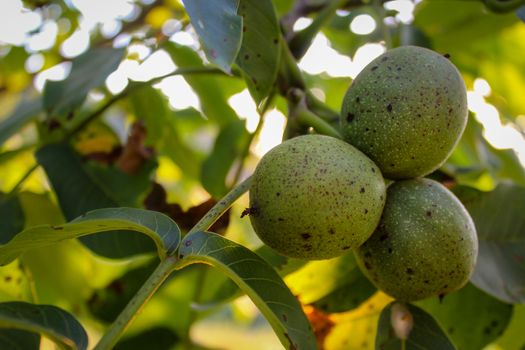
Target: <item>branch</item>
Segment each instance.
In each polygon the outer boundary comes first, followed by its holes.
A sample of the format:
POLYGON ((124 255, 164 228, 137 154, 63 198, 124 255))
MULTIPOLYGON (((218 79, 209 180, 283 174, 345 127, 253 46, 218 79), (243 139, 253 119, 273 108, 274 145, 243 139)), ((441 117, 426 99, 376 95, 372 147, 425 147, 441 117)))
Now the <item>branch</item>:
POLYGON ((159 82, 168 77, 179 75, 213 74, 227 75, 224 72, 217 68, 199 67, 193 68, 190 67, 186 68, 182 68, 178 69, 173 72, 151 79, 145 82, 131 82, 123 91, 118 94, 113 96, 95 111, 89 115, 70 130, 68 132, 66 138, 70 138, 85 128, 88 124, 101 115, 116 102, 123 98, 128 96, 131 92, 146 86, 150 86, 159 82))

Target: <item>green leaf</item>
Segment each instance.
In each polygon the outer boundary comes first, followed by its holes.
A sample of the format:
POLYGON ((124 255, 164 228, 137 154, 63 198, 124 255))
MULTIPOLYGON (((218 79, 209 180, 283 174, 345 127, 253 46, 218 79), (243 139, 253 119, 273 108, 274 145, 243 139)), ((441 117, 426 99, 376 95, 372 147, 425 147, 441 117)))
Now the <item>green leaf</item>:
POLYGON ((242 18, 235 14, 240 0, 183 0, 186 11, 190 17, 193 27, 201 39, 204 45, 204 50, 209 60, 214 63, 226 72, 230 72, 230 67, 238 53, 241 41, 241 36, 242 18))
POLYGON ((260 103, 264 98, 268 96, 276 80, 279 65, 281 45, 279 45, 280 29, 279 25, 273 5, 270 0, 240 0, 238 13, 243 19, 243 33, 242 44, 237 57, 236 62, 246 75, 246 81, 250 92, 257 103, 260 103))
POLYGON ((371 33, 367 35, 359 35, 349 32, 350 25, 354 18, 362 14, 366 14, 376 16, 373 9, 369 6, 362 6, 344 16, 333 16, 330 22, 322 28, 322 32, 326 35, 334 49, 336 49, 339 53, 353 57, 359 48, 366 43, 376 42, 384 39, 380 30, 376 29, 371 33))
POLYGON ((267 245, 263 245, 254 251, 276 270, 280 276, 286 276, 296 271, 305 265, 309 261, 307 260, 287 257, 282 255, 278 253, 267 245))
POLYGON ((114 280, 103 288, 97 290, 92 294, 87 303, 88 308, 93 315, 99 319, 108 323, 113 322, 151 274, 158 265, 157 259, 151 261, 146 265, 128 271, 122 276, 114 280))
MULTIPOLYGON (((285 276, 297 270, 306 264, 307 260, 291 258, 281 255, 265 244, 253 251, 274 268, 281 277, 285 276)), ((224 276, 223 278, 210 294, 211 295, 206 296, 198 304, 198 309, 208 309, 230 301, 235 298, 243 295, 242 291, 239 288, 232 280, 224 276)), ((216 277, 212 279, 213 283, 218 278, 216 277)), ((206 285, 206 290, 208 290, 208 285, 206 285)))
POLYGON ((180 340, 178 335, 174 331, 169 328, 163 327, 155 327, 157 328, 152 328, 138 334, 119 341, 114 348, 114 350, 142 350, 151 348, 154 343, 155 350, 171 350, 176 343, 180 340))
POLYGON ((67 224, 54 226, 50 225, 43 225, 30 228, 21 232, 5 245, 0 246, 0 265, 4 265, 12 261, 24 252, 30 249, 48 246, 65 240, 93 234, 117 230, 135 231, 148 236, 155 243, 159 257, 162 259, 176 250, 180 241, 180 231, 177 225, 167 216, 161 213, 146 210, 130 208, 108 208, 91 211, 67 224))
POLYGON ((65 80, 59 81, 47 81, 43 93, 43 102, 44 108, 51 117, 66 118, 79 107, 81 106, 90 90, 103 85, 109 74, 116 70, 124 55, 125 49, 103 48, 94 48, 77 57, 73 60, 70 74, 65 80))
POLYGON ((501 15, 488 12, 481 1, 432 0, 427 0, 417 5, 415 12, 415 19, 414 24, 425 32, 431 40, 436 50, 464 49, 465 45, 470 45, 476 41, 481 41, 490 36, 496 35, 504 29, 519 21, 514 14, 501 15), (451 6, 454 6, 454 12, 450 11, 451 6))
POLYGON ((515 305, 514 308, 512 319, 510 323, 505 330, 504 334, 495 342, 502 349, 525 349, 525 332, 523 332, 523 326, 525 323, 525 305, 515 305))
POLYGON ((461 186, 454 188, 454 192, 463 203, 475 222, 479 240, 479 251, 477 263, 471 280, 474 285, 488 293, 504 301, 511 303, 525 303, 525 215, 525 188, 509 183, 502 183, 490 192, 482 192, 469 187, 461 186))
POLYGON ((32 99, 25 97, 22 100, 11 114, 0 122, 0 146, 6 141, 27 123, 37 117, 42 110, 42 98, 34 98, 32 99))
MULTIPOLYGON (((87 349, 88 341, 87 335, 81 324, 70 314, 65 311, 50 305, 37 305, 21 302, 10 302, 6 303, 0 303, 0 328, 16 329, 36 333, 41 333, 66 349, 75 349, 82 350, 87 349)), ((2 332, 2 335, 10 335, 2 332)), ((7 341, 3 337, 2 341, 7 341)), ((17 337, 12 340, 17 341, 17 337)), ((39 347, 33 348, 38 350, 39 347)))
POLYGON ((101 189, 120 206, 126 206, 133 207, 142 206, 142 202, 151 187, 150 176, 154 172, 157 167, 157 162, 151 159, 144 162, 139 171, 133 175, 128 174, 113 166, 107 166, 96 162, 84 163, 83 170, 87 173, 90 178, 94 180, 101 189))
POLYGON ((146 86, 131 92, 130 101, 136 117, 144 122, 148 133, 146 144, 154 146, 155 150, 161 153, 165 153, 174 163, 178 165, 184 174, 191 177, 197 177, 199 172, 199 157, 192 148, 188 147, 183 141, 177 126, 177 112, 170 110, 166 100, 162 94, 156 89, 150 86, 146 86))
MULTIPOLYGON (((421 309, 412 305, 404 305, 394 302, 389 305, 381 312, 376 339, 375 349, 380 350, 417 350, 421 349, 430 350, 455 350, 454 346, 437 323, 431 316, 421 309), (391 319, 393 307, 405 313, 407 312, 411 315, 413 326, 406 340, 402 340, 396 336, 396 333, 393 328, 391 319)), ((405 320, 411 316, 405 314, 405 320)))
POLYGON ((470 116, 465 130, 458 145, 447 162, 446 168, 452 172, 457 181, 462 184, 475 186, 477 181, 481 175, 488 173, 492 175, 496 182, 507 180, 512 181, 522 186, 525 186, 525 170, 521 164, 519 159, 514 151, 510 149, 497 149, 491 146, 484 138, 482 134, 482 127, 478 121, 472 116, 470 116))
POLYGON ((342 312, 355 308, 375 293, 377 289, 373 286, 361 272, 357 265, 354 255, 350 253, 334 259, 310 262, 299 270, 288 276, 286 280, 291 286, 293 293, 300 296, 300 299, 303 304, 311 304, 327 312, 342 312))
POLYGON ((458 348, 464 350, 477 350, 482 349, 500 336, 507 327, 512 316, 513 310, 513 306, 502 302, 492 297, 476 288, 471 283, 458 291, 445 296, 441 301, 437 298, 428 299, 417 304, 433 316, 443 328, 458 348))
POLYGON ((181 260, 178 269, 190 264, 199 263, 209 264, 219 269, 230 277, 252 300, 261 311, 268 321, 284 346, 289 349, 316 349, 316 341, 310 325, 303 312, 298 302, 273 268, 257 255, 246 248, 215 234, 206 232, 198 232, 186 236, 181 244, 179 252, 181 260))
POLYGON ((377 290, 375 286, 361 273, 359 269, 351 269, 352 273, 342 281, 343 284, 325 296, 312 303, 313 306, 327 313, 335 313, 342 312, 354 309, 360 306, 363 302, 371 297, 377 290))
MULTIPOLYGON (((218 124, 223 125, 238 119, 235 112, 227 102, 227 94, 225 91, 225 87, 222 83, 224 79, 228 80, 223 82, 229 85, 235 85, 235 78, 227 77, 222 79, 216 76, 209 76, 187 75, 184 78, 199 97, 201 109, 203 113, 209 120, 218 124)), ((204 66, 200 57, 191 48, 178 45, 172 42, 165 43, 164 49, 168 52, 175 63, 179 68, 190 67, 202 67, 204 66)))
POLYGON ((212 152, 202 164, 201 181, 204 188, 215 198, 220 198, 228 192, 229 188, 226 183, 226 178, 234 162, 242 153, 248 139, 249 134, 246 130, 244 121, 236 120, 224 126, 217 137, 212 152))
POLYGON ((40 348, 40 334, 14 329, 0 329, 0 348, 4 350, 21 350, 19 349, 28 350, 32 349, 39 350, 40 348))
MULTIPOLYGON (((61 144, 49 144, 38 150, 36 154, 37 160, 43 167, 56 193, 62 212, 67 220, 72 220, 88 211, 101 208, 107 208, 133 205, 137 199, 150 185, 149 175, 152 166, 143 166, 138 175, 128 175, 116 170, 103 169, 102 166, 87 167, 73 151, 69 146, 61 144)), ((81 242, 97 254, 112 258, 120 258, 142 253, 151 252, 154 248, 150 241, 145 237, 135 232, 112 232, 102 235, 83 237, 81 242)))
POLYGON ((0 192, 0 218, 2 218, 0 221, 0 244, 4 244, 11 239, 24 228, 25 217, 19 199, 17 195, 7 195, 0 192))

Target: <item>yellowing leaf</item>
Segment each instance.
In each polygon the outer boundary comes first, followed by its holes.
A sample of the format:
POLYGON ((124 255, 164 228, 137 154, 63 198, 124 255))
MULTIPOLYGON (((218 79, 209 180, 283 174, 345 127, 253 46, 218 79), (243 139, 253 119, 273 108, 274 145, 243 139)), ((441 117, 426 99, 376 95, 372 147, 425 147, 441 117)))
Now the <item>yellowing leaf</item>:
POLYGON ((109 127, 101 123, 90 123, 84 131, 77 136, 74 146, 76 151, 82 155, 85 155, 93 153, 108 153, 112 151, 114 147, 119 144, 119 140, 109 127))
POLYGON ((381 292, 378 292, 358 308, 352 311, 338 314, 334 314, 331 318, 336 323, 331 332, 327 337, 324 344, 326 350, 333 350, 356 349, 371 350, 375 349, 375 337, 377 330, 378 319, 383 308, 391 302, 392 298, 381 292))

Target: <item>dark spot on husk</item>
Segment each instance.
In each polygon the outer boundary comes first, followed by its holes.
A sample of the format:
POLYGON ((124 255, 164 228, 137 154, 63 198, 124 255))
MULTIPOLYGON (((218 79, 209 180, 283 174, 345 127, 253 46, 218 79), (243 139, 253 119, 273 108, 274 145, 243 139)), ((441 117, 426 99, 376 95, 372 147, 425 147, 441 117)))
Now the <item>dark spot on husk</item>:
POLYGON ((348 123, 351 123, 353 120, 355 116, 353 113, 347 113, 347 117, 346 119, 348 123))
POLYGON ((310 238, 311 238, 311 234, 307 233, 303 233, 302 235, 301 233, 301 237, 306 240, 310 238))
POLYGON ((387 109, 388 112, 392 112, 393 106, 392 108, 392 104, 388 104, 387 109))

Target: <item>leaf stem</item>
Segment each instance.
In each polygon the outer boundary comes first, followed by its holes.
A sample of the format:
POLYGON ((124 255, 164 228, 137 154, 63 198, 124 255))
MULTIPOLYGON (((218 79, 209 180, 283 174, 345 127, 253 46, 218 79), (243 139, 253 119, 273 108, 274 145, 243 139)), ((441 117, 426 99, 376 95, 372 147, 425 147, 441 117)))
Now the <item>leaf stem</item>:
POLYGON ((174 269, 174 265, 177 259, 173 256, 169 256, 163 261, 159 265, 148 279, 142 286, 134 297, 130 301, 97 344, 94 348, 94 350, 108 350, 112 349, 131 322, 137 317, 140 311, 145 304, 152 296, 155 292, 174 269))
POLYGON ((295 115, 299 123, 308 126, 313 127, 317 132, 321 134, 331 136, 340 139, 342 139, 340 132, 327 122, 312 112, 305 108, 301 108, 295 111, 295 115))
POLYGON ((223 215, 236 200, 248 190, 251 184, 252 177, 249 177, 234 188, 227 194, 199 220, 195 226, 188 232, 188 234, 200 231, 204 231, 208 229, 217 220, 223 215))
MULTIPOLYGON (((159 265, 152 274, 126 306, 95 347, 94 350, 108 350, 112 349, 131 322, 135 319, 142 308, 166 279, 180 264, 177 264, 178 260, 176 255, 169 255, 159 265)), ((190 233, 207 230, 238 198, 248 190, 251 183, 251 177, 249 177, 233 189, 216 204, 188 233, 190 233)))

